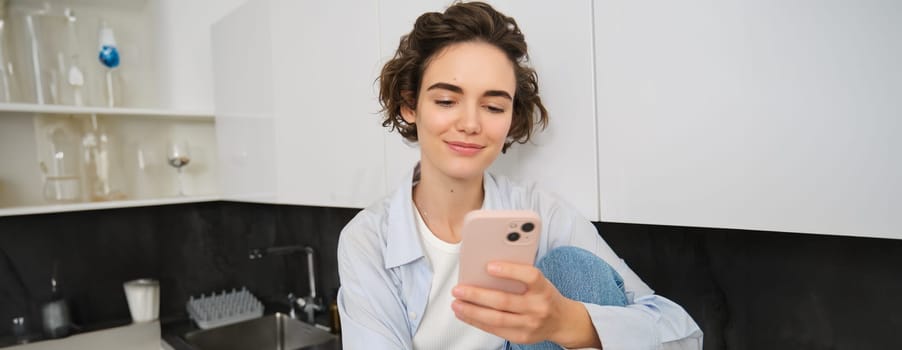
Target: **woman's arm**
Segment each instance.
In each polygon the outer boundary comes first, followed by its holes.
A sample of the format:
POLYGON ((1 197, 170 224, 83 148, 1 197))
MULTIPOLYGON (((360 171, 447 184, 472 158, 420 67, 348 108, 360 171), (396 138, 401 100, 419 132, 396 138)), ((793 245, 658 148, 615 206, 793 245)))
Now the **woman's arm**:
POLYGON ((411 336, 397 287, 392 281, 389 271, 384 268, 384 261, 377 235, 359 223, 359 218, 355 218, 342 232, 339 240, 338 253, 339 274, 341 286, 338 297, 338 303, 343 335, 342 344, 344 349, 392 349, 412 349, 411 336))

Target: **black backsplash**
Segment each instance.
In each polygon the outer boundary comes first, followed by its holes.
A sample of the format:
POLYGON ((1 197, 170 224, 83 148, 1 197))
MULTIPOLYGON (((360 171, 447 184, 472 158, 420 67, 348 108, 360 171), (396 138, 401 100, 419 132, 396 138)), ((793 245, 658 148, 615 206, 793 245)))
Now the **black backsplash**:
MULTIPOLYGON (((264 301, 281 301, 288 292, 307 294, 306 265, 303 255, 270 256, 257 260, 248 259, 249 249, 280 245, 308 245, 317 250, 317 293, 329 297, 338 285, 335 254, 340 229, 360 210, 352 209, 217 202, 20 216, 0 218, 0 338, 11 334, 11 318, 26 315, 33 330, 39 329, 37 306, 49 297, 49 281, 54 261, 59 261, 59 281, 72 309, 74 322, 87 326, 129 321, 129 315, 121 282, 145 276, 161 280, 161 318, 184 318, 184 304, 188 296, 245 286, 264 301)), ((606 223, 595 223, 611 246, 658 292, 685 307, 705 331, 705 349, 902 349, 902 338, 893 334, 902 327, 902 240, 891 240, 731 230, 606 223)))
POLYGON ((38 305, 50 298, 50 278, 55 260, 59 262, 59 283, 70 304, 74 323, 89 327, 128 322, 130 317, 122 286, 123 281, 146 277, 158 279, 161 285, 160 315, 162 319, 185 317, 184 305, 189 296, 245 286, 264 302, 285 302, 288 292, 306 296, 308 289, 306 259, 302 254, 280 256, 272 255, 256 260, 249 259, 249 249, 288 245, 312 246, 316 250, 317 293, 329 301, 338 284, 336 252, 339 231, 360 209, 353 209, 271 205, 223 202, 189 204, 6 217, 0 218, 0 338, 11 335, 11 318, 25 315, 32 331, 40 332, 38 305))
POLYGON ((694 317, 705 333, 705 349, 902 349, 902 338, 895 333, 902 328, 902 240, 861 238, 737 230, 606 223, 596 223, 604 238, 656 292, 678 302, 694 317))

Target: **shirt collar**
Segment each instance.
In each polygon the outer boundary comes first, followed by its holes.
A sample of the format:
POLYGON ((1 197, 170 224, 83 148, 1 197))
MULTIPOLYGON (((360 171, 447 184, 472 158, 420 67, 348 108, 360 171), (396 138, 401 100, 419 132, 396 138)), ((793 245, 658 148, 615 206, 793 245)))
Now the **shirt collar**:
POLYGON ((385 258, 384 263, 386 269, 396 267, 410 262, 424 256, 417 235, 415 219, 413 215, 412 185, 416 168, 406 173, 390 201, 387 220, 388 226, 385 258))
MULTIPOLYGON (((419 238, 416 224, 416 219, 413 214, 414 206, 412 199, 412 191, 413 183, 419 179, 419 162, 414 168, 407 172, 391 198, 387 219, 388 227, 385 258, 384 263, 386 269, 397 267, 424 257, 424 253, 419 238)), ((482 209, 498 209, 502 207, 503 200, 495 179, 490 173, 485 172, 483 183, 485 196, 482 209)))

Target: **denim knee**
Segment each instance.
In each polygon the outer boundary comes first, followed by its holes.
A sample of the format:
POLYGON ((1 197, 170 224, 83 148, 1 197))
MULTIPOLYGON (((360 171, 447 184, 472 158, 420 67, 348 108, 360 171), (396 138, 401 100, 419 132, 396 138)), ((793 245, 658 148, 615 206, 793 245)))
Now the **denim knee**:
POLYGON ((536 267, 541 270, 547 279, 552 282, 562 295, 573 300, 595 304, 606 305, 624 306, 628 303, 625 293, 623 279, 616 270, 603 260, 594 254, 584 249, 570 246, 554 248, 537 262, 536 267))

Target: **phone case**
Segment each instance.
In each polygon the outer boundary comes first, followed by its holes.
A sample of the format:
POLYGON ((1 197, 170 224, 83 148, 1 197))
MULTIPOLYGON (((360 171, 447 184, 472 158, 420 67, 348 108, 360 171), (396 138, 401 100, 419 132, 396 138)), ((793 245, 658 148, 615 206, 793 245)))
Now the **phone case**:
POLYGON ((497 211, 477 210, 467 214, 464 220, 460 253, 460 260, 459 283, 520 294, 526 291, 526 285, 522 282, 494 277, 488 274, 486 267, 488 262, 495 261, 502 261, 533 265, 535 260, 542 227, 540 217, 533 211, 497 211), (527 223, 532 224, 532 229, 528 231, 527 223))

